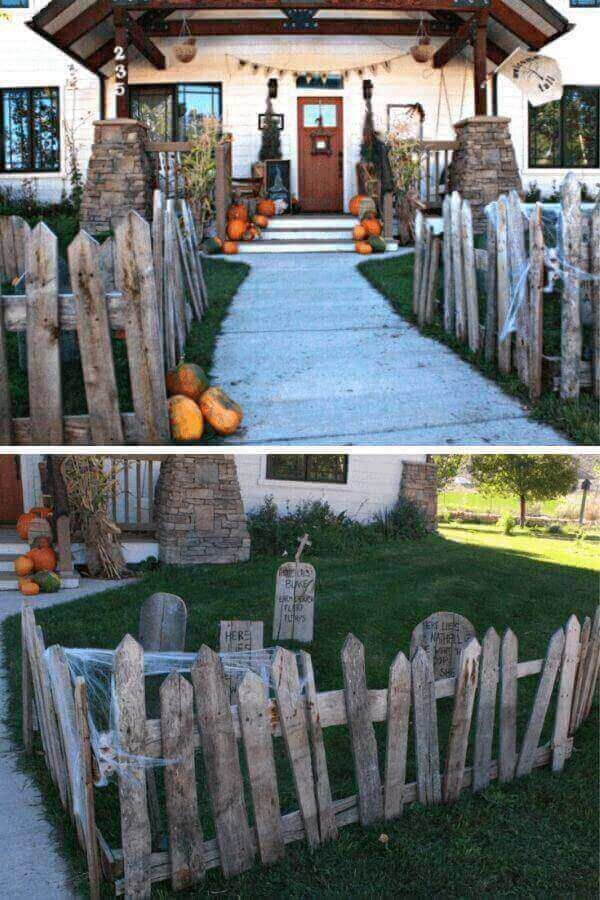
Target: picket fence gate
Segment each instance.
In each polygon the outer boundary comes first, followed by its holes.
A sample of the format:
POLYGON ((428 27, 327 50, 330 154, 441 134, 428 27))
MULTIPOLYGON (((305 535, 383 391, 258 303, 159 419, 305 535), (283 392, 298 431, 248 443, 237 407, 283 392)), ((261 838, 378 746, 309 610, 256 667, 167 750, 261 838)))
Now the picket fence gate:
POLYGON ((0 218, 2 261, 1 277, 24 287, 24 293, 0 295, 0 444, 164 444, 170 440, 164 372, 181 358, 191 322, 202 320, 208 301, 194 221, 186 200, 166 199, 160 190, 154 192, 152 225, 133 210, 116 225, 114 235, 100 244, 82 229, 67 249, 71 292, 60 291, 57 236, 43 222, 31 228, 17 216, 0 218), (77 331, 88 415, 63 415, 60 331, 77 331), (12 418, 5 332, 26 333, 29 418, 12 418), (114 331, 125 339, 134 413, 120 412, 111 337, 114 331))
POLYGON ((437 236, 422 214, 417 212, 413 293, 413 311, 420 325, 433 323, 439 314, 445 331, 506 373, 516 371, 521 382, 528 387, 531 400, 540 398, 544 382, 566 399, 579 397, 580 388, 591 388, 595 396, 600 396, 600 203, 587 216, 581 206, 581 185, 571 172, 561 185, 561 239, 563 255, 561 297, 561 353, 559 357, 545 355, 543 344, 543 316, 546 243, 542 218, 543 205, 537 202, 528 215, 523 210, 516 190, 489 205, 486 250, 475 249, 470 203, 457 192, 443 198, 443 237, 437 236), (582 359, 581 297, 585 274, 592 275, 587 293, 592 315, 592 360, 582 359), (511 297, 519 297, 515 332, 501 339, 511 297), (478 272, 485 282, 486 306, 485 322, 480 322, 478 302, 478 272), (441 261, 443 265, 442 300, 437 311, 437 296, 441 261))
POLYGON ((364 646, 350 634, 340 652, 344 689, 317 693, 310 654, 301 651, 299 672, 295 654, 279 647, 271 668, 275 699, 267 699, 262 679, 249 671, 238 689, 238 704, 232 706, 219 656, 203 645, 192 668, 190 681, 173 671, 160 687, 160 719, 146 718, 143 647, 127 634, 115 652, 113 675, 120 764, 118 771, 122 848, 110 848, 95 817, 93 775, 98 766, 89 740, 86 682, 78 676, 72 684, 64 649, 57 646, 44 653, 44 636, 28 603, 22 610, 22 665, 23 741, 30 752, 34 745, 34 723, 36 719, 46 762, 64 806, 75 820, 81 846, 86 851, 92 899, 99 896, 101 874, 114 884, 115 892, 130 897, 149 897, 152 883, 169 880, 174 891, 188 888, 201 881, 207 869, 220 866, 226 878, 251 868, 257 855, 263 865, 284 857, 286 843, 305 839, 310 849, 337 837, 339 827, 358 821, 364 826, 401 816, 404 806, 417 801, 425 805, 456 801, 463 789, 484 790, 494 778, 507 783, 547 764, 559 773, 573 750, 573 734, 590 713, 600 662, 600 608, 581 625, 574 615, 552 635, 544 659, 518 662, 518 638, 509 628, 502 639, 491 627, 480 646, 475 637, 462 650, 455 678, 434 680, 431 656, 419 648, 410 662, 401 651, 390 665, 388 688, 372 690, 366 684, 364 646), (345 724, 349 730, 357 794, 333 801, 323 735, 327 727, 345 724), (146 765, 149 758, 173 760, 163 767, 169 850, 153 852, 146 765), (292 772, 299 809, 282 815, 277 784, 273 738, 281 735, 292 772), (520 747, 517 742, 518 679, 539 675, 536 693, 520 747), (444 769, 441 773, 436 701, 453 697, 453 708, 444 769), (216 838, 205 841, 198 813, 198 797, 209 797, 216 838), (410 717, 415 750, 416 782, 405 781, 410 717), (380 771, 374 722, 386 722, 385 767, 380 771), (243 745, 255 822, 249 824, 239 745, 243 745), (539 744, 556 683, 556 699, 551 742, 539 744), (194 752, 201 747, 205 779, 197 784, 194 752), (475 719, 473 765, 466 766, 471 720, 475 719), (499 723, 498 760, 492 759, 497 707, 499 723))

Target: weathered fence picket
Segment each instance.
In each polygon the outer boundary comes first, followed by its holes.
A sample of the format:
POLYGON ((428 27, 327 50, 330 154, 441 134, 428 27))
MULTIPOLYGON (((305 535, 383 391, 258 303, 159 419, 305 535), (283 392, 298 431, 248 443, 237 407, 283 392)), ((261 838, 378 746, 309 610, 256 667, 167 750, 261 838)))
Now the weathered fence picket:
POLYGON ((86 684, 82 676, 75 678, 74 691, 75 719, 78 742, 80 791, 81 803, 81 820, 85 843, 85 850, 88 869, 88 877, 91 900, 99 900, 100 896, 101 873, 96 826, 94 799, 93 768, 92 753, 88 720, 88 702, 86 684))
POLYGON ((477 701, 476 730, 473 771, 473 791, 478 792, 488 787, 490 780, 490 766, 492 761, 493 741, 499 668, 500 639, 494 628, 490 628, 486 633, 483 642, 480 669, 479 688, 477 701))
POLYGON ((450 214, 451 230, 449 235, 445 235, 445 239, 450 239, 452 251, 451 255, 455 310, 455 335, 459 341, 464 342, 467 332, 467 312, 464 285, 464 274, 462 256, 462 238, 461 219, 462 201, 459 193, 454 191, 451 196, 450 214))
POLYGON ((444 277, 443 300, 443 322, 444 330, 449 334, 454 334, 455 326, 455 299, 452 266, 452 245, 450 240, 452 221, 451 198, 448 194, 444 197, 442 210, 443 216, 443 227, 445 239, 443 241, 443 261, 444 277))
POLYGON ((441 802, 441 786, 436 697, 433 667, 430 655, 421 646, 412 659, 412 694, 414 726, 415 753, 417 769, 417 787, 419 802, 425 805, 429 805, 441 802))
POLYGON ((543 334, 543 289, 544 267, 544 242, 542 216, 542 206, 537 202, 530 215, 529 222, 529 271, 528 275, 529 297, 529 313, 530 317, 529 328, 529 395, 532 400, 539 399, 542 392, 543 334))
POLYGON ((559 690, 552 741, 553 754, 552 759, 552 770, 559 773, 564 768, 566 746, 569 733, 569 721, 573 700, 575 684, 575 678, 579 648, 580 630, 580 624, 576 617, 572 614, 565 627, 565 637, 561 667, 559 690))
POLYGON ((559 628, 552 637, 549 644, 542 673, 540 677, 532 710, 525 734, 523 739, 516 769, 516 778, 530 773, 533 767, 534 756, 538 746, 546 715, 561 662, 564 644, 564 632, 559 628))
POLYGON ((501 646, 500 683, 500 715, 499 726, 500 730, 499 751, 499 781, 504 782, 513 781, 517 759, 517 714, 518 678, 518 638, 509 628, 503 638, 501 646))
POLYGON ((582 220, 581 215, 581 187, 574 173, 569 173, 561 185, 562 229, 562 244, 566 265, 563 277, 563 295, 561 309, 561 378, 560 394, 562 398, 569 399, 578 397, 580 388, 581 332, 580 311, 580 279, 579 272, 582 266, 581 247, 582 220))
POLYGON ((447 803, 457 800, 461 790, 465 768, 470 728, 476 691, 478 682, 478 670, 481 647, 474 637, 461 652, 457 673, 451 725, 449 736, 443 783, 443 800, 447 803))
POLYGON ((590 292, 590 296, 592 307, 593 361, 593 377, 592 382, 594 397, 600 397, 600 203, 596 203, 592 215, 590 227, 590 272, 593 277, 590 292))
POLYGON ((497 266, 497 251, 496 224, 498 212, 497 202, 493 202, 486 211, 487 221, 487 258, 485 287, 486 291, 486 312, 484 346, 484 352, 486 361, 493 363, 496 359, 497 352, 496 341, 498 326, 497 266))
POLYGON ((578 728, 578 715, 580 707, 581 697, 585 672, 585 666, 589 644, 591 629, 591 619, 586 616, 581 628, 579 650, 574 690, 573 703, 570 717, 569 734, 571 734, 578 728))
POLYGON ((405 655, 401 651, 396 657, 389 670, 387 706, 387 733, 385 767, 384 802, 384 818, 390 820, 399 817, 403 811, 406 773, 409 716, 411 695, 411 667, 405 655))

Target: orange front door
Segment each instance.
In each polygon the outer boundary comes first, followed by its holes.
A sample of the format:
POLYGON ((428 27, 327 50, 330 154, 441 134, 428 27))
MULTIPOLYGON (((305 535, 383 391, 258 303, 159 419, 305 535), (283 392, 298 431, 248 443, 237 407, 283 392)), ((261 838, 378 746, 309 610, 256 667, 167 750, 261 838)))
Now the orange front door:
POLYGON ((0 456, 0 524, 14 524, 23 511, 23 504, 22 485, 18 457, 13 455, 0 456))
POLYGON ((298 146, 299 198, 302 212, 341 212, 343 208, 343 105, 342 98, 315 97, 298 98, 298 146))

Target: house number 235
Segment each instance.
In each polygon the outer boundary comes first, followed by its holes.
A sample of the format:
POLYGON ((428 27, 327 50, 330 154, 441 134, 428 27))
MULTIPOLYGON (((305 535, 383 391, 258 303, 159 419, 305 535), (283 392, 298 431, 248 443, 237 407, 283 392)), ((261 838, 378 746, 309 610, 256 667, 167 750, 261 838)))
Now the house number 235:
POLYGON ((125 84, 127 80, 127 62, 124 47, 116 45, 114 49, 115 65, 115 79, 116 83, 115 88, 115 94, 122 97, 125 93, 125 84))

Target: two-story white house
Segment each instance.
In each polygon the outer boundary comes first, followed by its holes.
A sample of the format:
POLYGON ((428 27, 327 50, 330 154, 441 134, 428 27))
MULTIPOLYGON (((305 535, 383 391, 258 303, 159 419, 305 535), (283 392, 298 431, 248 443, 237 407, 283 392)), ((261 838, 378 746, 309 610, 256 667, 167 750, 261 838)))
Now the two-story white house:
POLYGON ((423 112, 422 137, 432 140, 453 139, 453 123, 476 112, 475 70, 489 76, 483 87, 488 112, 510 116, 512 135, 524 183, 537 182, 546 195, 568 169, 577 172, 592 191, 600 178, 600 71, 595 54, 600 27, 600 0, 416 0, 324 0, 314 5, 283 3, 278 0, 182 0, 172 3, 161 0, 0 0, 0 107, 1 115, 0 190, 34 184, 41 199, 58 200, 67 178, 68 138, 73 134, 83 170, 90 153, 95 119, 127 114, 149 122, 155 140, 184 140, 195 117, 208 113, 221 117, 225 129, 233 135, 233 170, 236 177, 248 177, 261 145, 260 117, 264 112, 269 81, 280 124, 283 156, 290 161, 291 188, 309 208, 311 191, 332 192, 341 210, 357 190, 356 171, 365 112, 365 82, 370 82, 375 125, 382 133, 416 103, 423 112), (565 87, 563 99, 533 110, 508 80, 491 76, 495 68, 515 47, 530 47, 560 61, 565 87), (318 123, 334 134, 330 184, 312 186, 309 174, 315 147, 311 134, 318 123), (410 50, 427 33, 437 56, 425 63, 416 62, 410 50), (187 64, 177 60, 177 47, 191 34, 196 55, 187 64), (122 74, 114 51, 124 39, 127 88, 116 87, 122 74), (477 28, 464 23, 483 12, 486 16, 483 44, 478 45, 477 28), (476 66, 477 47, 483 46, 487 61, 476 66))

